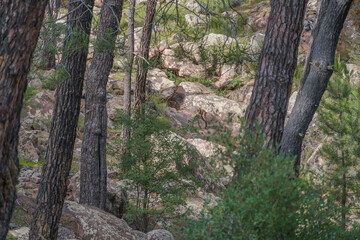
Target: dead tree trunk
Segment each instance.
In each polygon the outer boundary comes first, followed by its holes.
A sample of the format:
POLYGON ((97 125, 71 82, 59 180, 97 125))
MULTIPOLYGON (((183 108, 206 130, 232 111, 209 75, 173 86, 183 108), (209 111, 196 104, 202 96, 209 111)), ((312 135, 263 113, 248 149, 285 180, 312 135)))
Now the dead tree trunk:
POLYGON ((343 25, 351 6, 353 0, 336 1, 334 0, 322 0, 317 22, 312 34, 311 46, 307 57, 299 90, 294 107, 290 115, 289 119, 285 128, 282 140, 281 152, 285 154, 290 154, 296 156, 295 169, 298 173, 298 168, 300 164, 301 154, 301 148, 304 136, 319 104, 322 96, 326 88, 333 71, 334 58, 337 44, 343 25))
POLYGON ((46 0, 28 0, 26 1, 0 1, 0 239, 6 239, 9 223, 12 213, 16 196, 16 191, 15 186, 17 183, 18 171, 19 165, 17 155, 18 135, 20 126, 20 113, 22 106, 24 93, 27 85, 27 76, 30 66, 33 52, 36 46, 47 2, 46 0))
MULTIPOLYGON (((124 86, 124 109, 129 116, 130 116, 131 112, 131 76, 133 67, 134 53, 134 21, 135 7, 136 1, 134 0, 130 0, 129 12, 128 21, 128 43, 129 47, 127 55, 127 63, 125 71, 124 86)), ((122 132, 123 141, 122 148, 122 154, 126 154, 126 143, 127 141, 130 137, 130 131, 124 125, 122 132)))
POLYGON ((115 45, 121 19, 123 0, 105 0, 102 6, 100 19, 100 23, 93 59, 91 63, 86 81, 85 108, 85 121, 81 157, 80 203, 83 203, 103 209, 105 209, 106 201, 107 174, 106 161, 107 116, 106 101, 106 87, 109 74, 113 64, 115 45))
POLYGON ((137 67, 138 67, 136 76, 135 95, 135 101, 137 106, 146 101, 146 79, 149 66, 147 61, 149 56, 149 51, 153 26, 154 17, 156 12, 156 8, 157 0, 147 0, 147 8, 145 17, 144 24, 142 31, 142 35, 140 44, 140 48, 139 55, 137 58, 137 67))
POLYGON ((59 72, 60 82, 56 90, 56 98, 46 154, 37 199, 37 204, 30 230, 29 239, 56 239, 63 205, 65 199, 67 188, 67 180, 71 166, 78 119, 80 109, 80 105, 88 48, 89 38, 94 0, 85 0, 83 1, 71 0, 69 4, 68 27, 68 36, 64 42, 64 46, 62 62, 62 67, 59 72))
POLYGON ((246 117, 249 125, 250 129, 254 129, 256 120, 260 125, 264 133, 267 137, 267 145, 279 143, 282 136, 285 118, 293 81, 293 76, 297 63, 297 55, 300 38, 303 26, 303 21, 307 0, 273 0, 271 3, 271 10, 264 41, 255 78, 255 83, 246 117))

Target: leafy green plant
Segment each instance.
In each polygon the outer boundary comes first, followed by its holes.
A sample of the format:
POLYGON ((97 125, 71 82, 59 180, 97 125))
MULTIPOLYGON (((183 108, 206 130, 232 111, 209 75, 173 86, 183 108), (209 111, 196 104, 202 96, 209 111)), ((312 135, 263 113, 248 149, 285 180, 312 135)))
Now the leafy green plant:
POLYGON ((158 223, 177 216, 177 207, 185 204, 185 199, 196 187, 196 182, 191 176, 194 167, 184 162, 184 158, 190 151, 182 141, 174 134, 170 131, 171 127, 169 121, 156 114, 151 106, 142 105, 140 110, 135 110, 133 119, 120 110, 118 113, 118 124, 126 126, 131 132, 131 136, 126 145, 127 152, 121 156, 121 162, 120 167, 122 179, 127 179, 130 183, 127 190, 136 193, 136 197, 130 201, 125 218, 130 225, 139 230, 146 232, 152 230, 158 223))
POLYGON ((358 191, 360 184, 360 176, 358 166, 360 163, 360 146, 359 142, 360 126, 360 96, 358 90, 351 85, 351 73, 347 70, 345 62, 339 61, 336 56, 334 68, 336 72, 329 82, 327 92, 324 99, 321 104, 319 111, 319 127, 328 137, 321 149, 322 156, 326 158, 326 173, 329 185, 329 189, 332 195, 336 196, 336 200, 341 203, 342 209, 341 217, 345 225, 348 220, 351 208, 353 210, 357 207, 355 203, 359 196, 358 191))
POLYGON ((69 74, 65 68, 61 66, 58 66, 56 70, 57 71, 52 72, 48 77, 42 77, 42 84, 43 88, 51 90, 55 90, 58 84, 62 83, 63 82, 68 78, 69 74))
POLYGON ((37 90, 33 87, 31 86, 27 86, 26 90, 24 94, 24 107, 27 107, 29 104, 30 99, 36 95, 37 94, 37 90))
POLYGON ((293 159, 277 155, 276 149, 262 147, 266 137, 260 136, 256 137, 253 132, 242 129, 237 136, 232 137, 232 132, 222 127, 220 132, 216 134, 218 143, 225 147, 221 154, 224 163, 233 166, 235 174, 233 180, 219 196, 218 206, 212 207, 207 207, 199 219, 189 219, 179 234, 179 239, 194 239, 199 240, 212 239, 216 240, 229 239, 333 239, 358 239, 359 233, 359 228, 343 229, 337 218, 340 211, 338 204, 333 202, 333 198, 324 192, 324 184, 315 184, 312 178, 307 179, 295 177, 292 164, 293 159))

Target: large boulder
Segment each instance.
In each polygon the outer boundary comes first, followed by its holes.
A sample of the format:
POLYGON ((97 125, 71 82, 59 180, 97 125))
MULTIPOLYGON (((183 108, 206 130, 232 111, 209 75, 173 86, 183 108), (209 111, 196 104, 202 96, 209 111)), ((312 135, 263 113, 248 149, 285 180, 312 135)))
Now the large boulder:
POLYGON ((139 238, 137 236, 124 220, 120 219, 113 215, 102 211, 98 209, 91 207, 79 204, 75 202, 65 201, 64 207, 63 214, 61 218, 61 222, 63 226, 68 228, 73 231, 78 238, 83 239, 95 239, 93 240, 101 239, 132 240, 136 240, 139 238))

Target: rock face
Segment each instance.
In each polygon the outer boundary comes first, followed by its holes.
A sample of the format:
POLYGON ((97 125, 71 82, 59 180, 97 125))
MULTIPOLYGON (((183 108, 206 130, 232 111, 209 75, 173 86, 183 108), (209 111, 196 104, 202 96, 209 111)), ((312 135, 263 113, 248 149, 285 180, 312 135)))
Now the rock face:
POLYGON ((171 97, 175 92, 177 87, 175 83, 175 82, 169 80, 166 74, 159 69, 155 68, 156 69, 153 69, 148 72, 147 83, 148 91, 154 93, 158 93, 161 99, 167 99, 171 97))

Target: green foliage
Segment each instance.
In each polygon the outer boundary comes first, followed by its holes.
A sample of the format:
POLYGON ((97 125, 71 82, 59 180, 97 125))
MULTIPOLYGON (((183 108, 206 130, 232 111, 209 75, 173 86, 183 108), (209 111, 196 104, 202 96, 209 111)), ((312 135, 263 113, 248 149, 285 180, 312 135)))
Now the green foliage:
POLYGON ((37 47, 38 49, 34 52, 41 56, 40 61, 38 65, 41 67, 46 65, 48 60, 52 56, 54 56, 59 53, 60 49, 61 48, 57 46, 57 40, 64 31, 65 27, 64 24, 57 23, 55 17, 50 16, 50 17, 44 20, 42 26, 40 34, 40 37, 39 37, 41 41, 38 42, 42 44, 43 45, 37 47))
POLYGON ((336 221, 339 211, 338 205, 332 201, 331 197, 323 193, 323 185, 315 185, 312 180, 294 177, 292 159, 277 155, 275 149, 268 149, 263 147, 265 138, 261 136, 256 138, 252 132, 242 129, 237 137, 231 137, 231 131, 225 129, 216 134, 218 142, 226 148, 222 152, 223 163, 235 166, 236 178, 219 196, 218 205, 212 208, 208 207, 199 220, 189 220, 180 233, 180 239, 194 239, 199 240, 216 239, 220 240, 225 239, 314 239, 358 239, 359 233, 358 227, 350 230, 344 230, 340 224, 336 221))
POLYGON ((16 237, 14 237, 10 235, 9 234, 6 238, 6 240, 18 240, 18 238, 16 237))
POLYGON ((299 87, 301 80, 302 74, 304 67, 304 65, 302 64, 298 64, 294 72, 293 83, 293 91, 297 91, 299 87))
POLYGON ((223 0, 225 1, 219 0, 205 0, 207 1, 202 1, 204 2, 209 6, 209 10, 213 12, 220 13, 224 12, 225 11, 230 9, 230 5, 231 6, 235 5, 242 1, 236 0, 223 0))
POLYGON ((74 28, 71 34, 67 40, 68 41, 65 41, 62 53, 63 59, 65 59, 76 52, 82 51, 87 52, 88 48, 89 36, 85 34, 84 33, 84 32, 76 27, 77 28, 74 28))
POLYGON ((98 36, 94 45, 94 47, 95 51, 100 52, 110 51, 113 47, 113 42, 117 41, 116 40, 116 32, 115 32, 110 28, 104 29, 106 30, 99 29, 98 36), (104 32, 101 32, 102 31, 104 32))
POLYGON ((36 165, 41 166, 42 168, 43 164, 42 162, 35 162, 29 161, 27 160, 27 156, 26 154, 24 155, 20 154, 18 155, 19 163, 19 164, 23 166, 27 166, 34 167, 36 165))
POLYGON ((171 127, 169 121, 164 120, 158 114, 154 113, 152 108, 146 105, 142 105, 140 110, 135 111, 133 119, 125 113, 121 111, 118 112, 119 124, 123 125, 131 131, 131 137, 126 143, 127 152, 121 156, 121 177, 130 181, 129 191, 133 191, 137 193, 136 198, 131 200, 125 219, 136 229, 146 232, 152 230, 155 226, 158 223, 177 216, 177 207, 185 204, 185 199, 196 187, 195 180, 192 179, 191 175, 194 166, 186 164, 184 160, 185 155, 191 153, 184 143, 170 131, 171 127))
POLYGON ((30 99, 36 95, 37 94, 37 90, 33 87, 31 86, 27 86, 26 90, 24 94, 24 98, 23 102, 24 101, 23 105, 24 108, 28 106, 29 104, 30 99))
POLYGON ((326 158, 326 169, 329 187, 331 194, 335 195, 338 202, 341 202, 343 208, 342 213, 343 221, 349 216, 350 210, 356 207, 354 199, 358 199, 360 183, 360 176, 358 166, 360 162, 360 144, 359 140, 360 128, 360 96, 358 90, 351 85, 351 73, 347 70, 345 62, 341 61, 337 61, 337 56, 334 67, 337 72, 329 82, 327 92, 319 110, 319 127, 328 137, 321 149, 322 156, 326 158))
POLYGON ((43 88, 51 90, 55 90, 58 84, 65 82, 69 77, 69 74, 66 69, 62 66, 58 66, 56 70, 57 71, 52 72, 49 76, 45 78, 43 76, 42 80, 42 84, 43 88))

